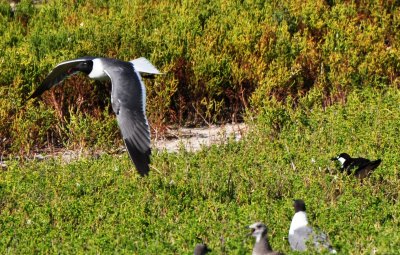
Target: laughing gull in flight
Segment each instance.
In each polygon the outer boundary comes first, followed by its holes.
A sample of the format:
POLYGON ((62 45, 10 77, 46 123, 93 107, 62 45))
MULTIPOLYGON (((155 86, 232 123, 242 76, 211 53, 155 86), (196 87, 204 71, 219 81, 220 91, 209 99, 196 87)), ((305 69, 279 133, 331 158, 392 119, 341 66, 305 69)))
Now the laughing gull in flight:
POLYGON ((247 227, 253 231, 248 235, 251 235, 256 238, 256 241, 253 248, 252 255, 283 255, 283 253, 281 253, 273 251, 269 243, 267 236, 267 229, 266 225, 260 222, 257 222, 247 227))
POLYGON ((197 244, 194 250, 194 255, 204 255, 211 251, 206 244, 197 244))
POLYGON ((299 251, 307 251, 307 241, 314 245, 315 249, 319 250, 328 249, 330 253, 337 254, 336 250, 334 250, 329 242, 327 235, 324 233, 316 232, 308 223, 305 204, 303 200, 294 200, 294 205, 295 213, 292 219, 289 231, 289 243, 292 250, 299 251))
POLYGON ((351 174, 354 173, 354 174, 357 178, 362 179, 369 176, 380 164, 382 159, 378 159, 374 161, 364 158, 351 158, 349 154, 345 153, 342 153, 336 157, 332 158, 332 160, 336 160, 340 162, 341 164, 341 172, 346 171, 347 174, 351 174))
POLYGON ((146 115, 146 91, 140 73, 157 74, 161 74, 148 60, 142 57, 128 62, 110 58, 90 57, 91 56, 66 61, 57 65, 28 99, 40 96, 43 92, 60 83, 68 76, 81 72, 86 74, 91 78, 101 80, 110 79, 112 84, 111 99, 112 108, 117 117, 118 124, 129 155, 139 173, 143 176, 148 174, 149 170, 150 156, 151 152, 150 145, 150 131, 146 115))

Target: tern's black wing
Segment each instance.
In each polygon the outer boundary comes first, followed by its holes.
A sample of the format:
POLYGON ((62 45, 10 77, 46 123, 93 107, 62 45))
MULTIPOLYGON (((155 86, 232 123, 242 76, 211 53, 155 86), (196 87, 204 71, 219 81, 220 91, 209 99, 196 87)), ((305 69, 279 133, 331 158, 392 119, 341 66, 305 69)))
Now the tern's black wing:
POLYGON ((78 71, 72 69, 77 66, 79 63, 94 59, 96 57, 84 57, 80 58, 66 61, 61 63, 56 66, 42 82, 41 84, 33 93, 28 99, 34 98, 39 96, 45 91, 58 84, 62 81, 67 77, 77 72, 78 71))
POLYGON ((353 158, 351 163, 347 166, 344 167, 347 168, 351 169, 355 168, 362 168, 366 166, 370 163, 370 160, 369 160, 365 158, 353 158))
POLYGON ((377 159, 379 160, 371 161, 369 163, 362 166, 357 169, 355 173, 355 176, 361 179, 362 179, 369 176, 380 164, 381 163, 381 159, 377 159))
POLYGON ((145 104, 146 98, 144 85, 138 72, 135 71, 131 63, 110 59, 104 59, 104 70, 110 78, 112 83, 112 92, 111 97, 113 110, 117 116, 117 120, 127 149, 131 159, 135 165, 137 170, 142 176, 147 175, 149 171, 150 157, 151 152, 150 145, 150 131, 145 112, 145 104))

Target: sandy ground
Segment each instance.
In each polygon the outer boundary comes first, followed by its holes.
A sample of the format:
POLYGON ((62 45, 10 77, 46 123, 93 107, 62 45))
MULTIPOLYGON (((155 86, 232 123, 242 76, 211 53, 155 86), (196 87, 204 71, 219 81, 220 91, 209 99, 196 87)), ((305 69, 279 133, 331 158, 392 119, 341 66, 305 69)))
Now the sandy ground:
MULTIPOLYGON (((152 142, 152 150, 165 150, 171 153, 184 149, 191 152, 199 150, 203 147, 207 147, 213 144, 221 144, 226 143, 229 139, 233 139, 237 141, 241 139, 249 128, 243 123, 239 123, 237 124, 226 124, 219 126, 212 126, 200 128, 172 128, 168 129, 165 136, 160 139, 155 138, 152 142)), ((50 151, 36 154, 33 156, 33 160, 42 160, 50 158, 59 158, 66 163, 76 160, 83 157, 98 157, 107 152, 101 151, 92 152, 81 150, 62 150, 58 151, 50 151)), ((116 148, 112 154, 123 154, 127 152, 124 146, 119 148, 116 148)), ((4 169, 7 168, 7 162, 0 159, 0 169, 4 169)))
POLYGON ((201 128, 186 128, 170 129, 167 133, 167 138, 157 140, 153 141, 153 148, 156 148, 160 150, 166 150, 169 152, 177 152, 181 147, 188 151, 196 151, 202 148, 202 146, 209 146, 213 144, 220 143, 218 144, 224 143, 228 141, 228 139, 240 140, 247 131, 247 126, 243 123, 238 124, 227 124, 220 126, 213 126, 201 128))

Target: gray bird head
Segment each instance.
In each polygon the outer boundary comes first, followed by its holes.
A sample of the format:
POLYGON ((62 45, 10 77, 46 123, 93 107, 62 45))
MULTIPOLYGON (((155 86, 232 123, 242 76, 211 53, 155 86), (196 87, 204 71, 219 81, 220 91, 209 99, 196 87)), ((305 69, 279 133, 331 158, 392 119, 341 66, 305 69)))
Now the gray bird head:
POLYGON ((259 239, 267 234, 267 229, 266 225, 261 222, 257 222, 247 227, 252 230, 252 232, 248 234, 251 235, 259 240, 259 239))
POLYGON ((204 255, 211 251, 206 244, 197 244, 194 250, 194 255, 204 255))

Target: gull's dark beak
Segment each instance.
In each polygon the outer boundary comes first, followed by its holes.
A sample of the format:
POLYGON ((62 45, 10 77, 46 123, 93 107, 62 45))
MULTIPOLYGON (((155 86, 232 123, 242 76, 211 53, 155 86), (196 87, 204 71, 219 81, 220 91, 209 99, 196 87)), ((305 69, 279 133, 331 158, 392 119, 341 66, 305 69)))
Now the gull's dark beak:
POLYGON ((248 226, 246 227, 252 231, 250 232, 245 236, 250 236, 254 233, 255 229, 250 226, 248 226))

